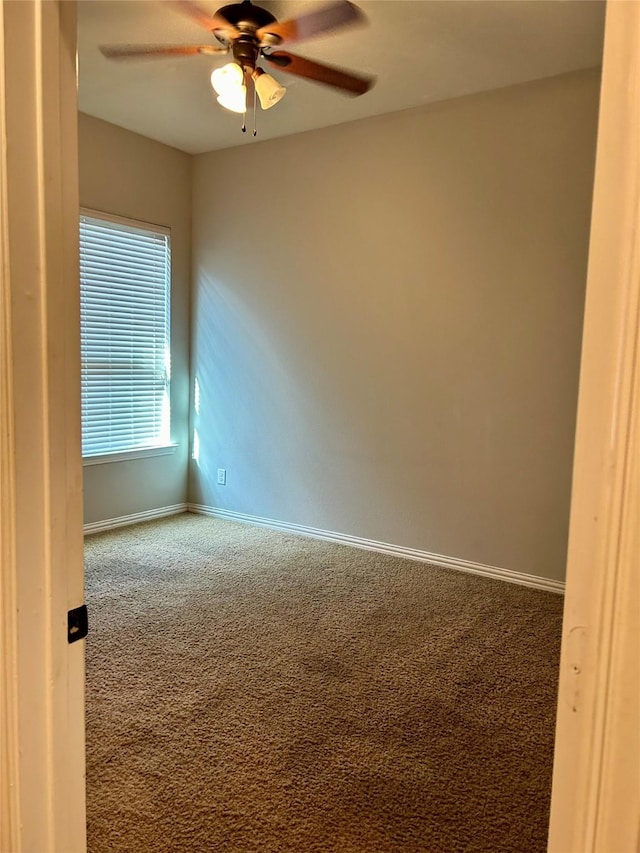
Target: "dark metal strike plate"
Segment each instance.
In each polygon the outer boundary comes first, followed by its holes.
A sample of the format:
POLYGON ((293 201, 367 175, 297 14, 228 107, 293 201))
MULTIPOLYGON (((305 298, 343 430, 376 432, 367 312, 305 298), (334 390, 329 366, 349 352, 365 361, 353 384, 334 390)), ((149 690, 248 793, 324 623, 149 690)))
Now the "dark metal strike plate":
POLYGON ((88 633, 88 614, 86 605, 84 605, 68 611, 68 643, 73 643, 86 637, 88 633))

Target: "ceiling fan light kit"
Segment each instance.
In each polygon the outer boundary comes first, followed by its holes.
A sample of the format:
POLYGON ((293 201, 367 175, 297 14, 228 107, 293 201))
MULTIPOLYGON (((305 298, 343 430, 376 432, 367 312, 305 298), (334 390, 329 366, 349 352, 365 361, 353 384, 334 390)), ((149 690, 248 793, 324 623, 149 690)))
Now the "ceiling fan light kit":
MULTIPOLYGON (((213 34, 222 47, 206 45, 164 46, 137 45, 103 46, 99 49, 107 59, 122 59, 221 54, 232 54, 234 61, 212 71, 211 82, 221 106, 236 113, 246 113, 247 85, 254 87, 254 115, 257 97, 263 110, 269 109, 279 102, 286 93, 286 88, 257 64, 261 59, 284 71, 337 89, 352 95, 363 95, 375 83, 375 78, 316 62, 275 48, 284 42, 301 41, 347 26, 365 22, 364 15, 350 0, 337 0, 329 5, 289 20, 279 22, 271 13, 247 0, 225 6, 211 16, 190 0, 174 0, 175 7, 213 34)), ((243 121, 242 131, 247 130, 243 121)))
MULTIPOLYGON (((246 98, 245 71, 236 61, 213 70, 211 77, 211 83, 218 96, 217 100, 224 107, 234 112, 241 113, 246 112, 246 98)), ((270 108, 280 101, 286 92, 285 88, 276 80, 260 68, 256 67, 251 74, 255 89, 262 108, 266 110, 270 108)))

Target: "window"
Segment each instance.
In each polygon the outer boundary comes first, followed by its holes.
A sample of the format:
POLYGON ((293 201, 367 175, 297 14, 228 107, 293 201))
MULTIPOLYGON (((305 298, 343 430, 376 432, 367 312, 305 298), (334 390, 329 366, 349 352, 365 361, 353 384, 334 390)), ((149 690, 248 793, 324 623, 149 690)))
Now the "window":
POLYGON ((170 373, 169 318, 170 294, 170 237, 168 229, 83 211, 80 220, 81 345, 82 395, 82 448, 84 457, 133 452, 168 446, 170 441, 169 377, 170 373))

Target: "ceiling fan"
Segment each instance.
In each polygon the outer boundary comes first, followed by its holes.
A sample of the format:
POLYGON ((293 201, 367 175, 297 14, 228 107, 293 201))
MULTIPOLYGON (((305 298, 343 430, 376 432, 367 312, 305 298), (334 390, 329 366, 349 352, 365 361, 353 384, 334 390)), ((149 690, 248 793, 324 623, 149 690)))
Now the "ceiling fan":
POLYGON ((106 58, 118 60, 183 56, 232 54, 234 61, 213 71, 211 81, 221 105, 237 113, 246 113, 247 85, 253 85, 254 95, 258 98, 263 109, 268 109, 280 101, 287 90, 265 71, 258 64, 262 59, 275 68, 337 89, 354 96, 362 95, 373 86, 375 78, 324 64, 278 49, 281 44, 299 42, 340 28, 365 22, 365 17, 358 7, 347 0, 340 0, 289 20, 279 21, 267 10, 247 0, 227 5, 210 15, 191 0, 173 0, 173 5, 215 36, 220 45, 135 45, 101 46, 100 50, 106 58))

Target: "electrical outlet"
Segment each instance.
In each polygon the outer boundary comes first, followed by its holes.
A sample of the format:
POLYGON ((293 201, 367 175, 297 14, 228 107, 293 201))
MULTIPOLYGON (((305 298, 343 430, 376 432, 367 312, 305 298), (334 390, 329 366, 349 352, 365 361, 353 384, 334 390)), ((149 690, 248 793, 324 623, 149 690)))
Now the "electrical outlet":
POLYGON ((217 468, 217 485, 226 485, 226 468, 217 468))

